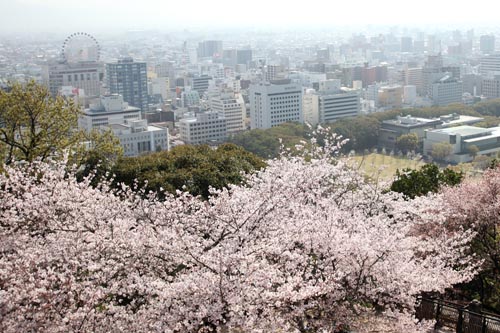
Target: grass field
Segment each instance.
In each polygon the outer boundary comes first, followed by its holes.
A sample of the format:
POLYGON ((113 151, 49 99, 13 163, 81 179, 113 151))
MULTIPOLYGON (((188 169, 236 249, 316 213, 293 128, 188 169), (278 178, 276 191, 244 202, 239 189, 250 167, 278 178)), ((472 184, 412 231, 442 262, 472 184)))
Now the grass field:
POLYGON ((354 156, 351 158, 353 165, 358 168, 371 178, 380 180, 381 181, 389 181, 393 179, 397 169, 412 168, 414 169, 426 164, 418 159, 413 160, 406 157, 392 156, 383 154, 371 153, 372 154, 354 156))
MULTIPOLYGON (((391 181, 395 175, 397 169, 411 168, 415 169, 419 168, 426 163, 419 159, 410 159, 405 156, 393 156, 375 153, 364 155, 357 155, 350 158, 352 165, 362 171, 368 176, 373 179, 377 179, 380 181, 391 181)), ((474 169, 472 163, 464 163, 455 166, 445 165, 440 165, 441 168, 449 167, 456 171, 461 171, 470 177, 476 177, 482 173, 474 169)))

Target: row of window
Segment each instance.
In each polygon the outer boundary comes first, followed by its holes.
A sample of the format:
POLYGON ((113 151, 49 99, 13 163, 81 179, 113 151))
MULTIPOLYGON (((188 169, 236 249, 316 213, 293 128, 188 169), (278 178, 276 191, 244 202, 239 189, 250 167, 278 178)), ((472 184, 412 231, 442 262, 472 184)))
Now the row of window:
POLYGON ((82 81, 86 81, 97 80, 97 73, 88 73, 86 74, 68 74, 67 76, 67 80, 68 82, 72 82, 73 79, 74 81, 75 82, 82 81))

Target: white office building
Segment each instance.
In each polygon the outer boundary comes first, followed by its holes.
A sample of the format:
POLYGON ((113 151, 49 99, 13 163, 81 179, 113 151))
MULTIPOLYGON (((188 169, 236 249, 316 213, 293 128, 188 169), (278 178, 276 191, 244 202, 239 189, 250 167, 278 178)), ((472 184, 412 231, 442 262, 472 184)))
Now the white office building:
POLYGON ((500 53, 495 53, 497 54, 493 54, 486 56, 482 57, 480 60, 480 74, 484 77, 492 74, 490 73, 493 72, 500 72, 500 53))
POLYGON ((119 140, 124 152, 124 156, 136 156, 157 151, 169 150, 169 135, 168 128, 165 128, 157 126, 148 125, 146 120, 133 120, 123 124, 112 124, 100 127, 103 130, 111 129, 119 140))
POLYGON ((463 87, 462 82, 448 75, 445 75, 440 79, 432 83, 431 88, 431 95, 429 96, 432 100, 434 106, 444 106, 448 105, 452 103, 462 103, 462 95, 463 87))
POLYGON ((290 80, 280 80, 282 81, 271 83, 264 83, 251 85, 249 89, 251 129, 260 128, 264 129, 273 127, 286 122, 303 122, 302 105, 302 87, 297 84, 290 83, 290 80))
POLYGON ((465 126, 452 127, 425 131, 424 146, 424 154, 431 155, 432 151, 434 145, 440 143, 447 143, 452 146, 451 154, 445 159, 451 162, 462 163, 471 161, 473 157, 470 152, 470 147, 477 147, 477 155, 491 155, 495 156, 500 150, 500 127, 488 128, 483 128, 465 125, 465 126))
POLYGON ((187 144, 213 144, 221 142, 225 140, 227 136, 227 128, 226 119, 223 113, 211 111, 201 113, 185 115, 185 118, 179 120, 180 138, 187 144))
POLYGON ((103 95, 96 104, 90 104, 89 108, 84 110, 78 121, 78 127, 88 132, 103 125, 116 124, 122 124, 128 121, 137 120, 141 120, 141 109, 136 107, 129 106, 128 103, 124 102, 122 96, 117 94, 103 95))
POLYGON ((101 96, 98 103, 90 105, 90 108, 84 110, 78 121, 79 128, 83 129, 88 132, 94 129, 101 130, 111 130, 117 136, 124 151, 124 156, 136 156, 144 153, 169 149, 169 136, 168 129, 155 126, 148 126, 147 121, 141 118, 141 112, 140 108, 130 106, 124 101, 122 96, 117 94, 101 96))
POLYGON ((218 112, 224 114, 225 118, 226 118, 227 130, 228 133, 232 133, 244 130, 245 126, 246 110, 244 101, 241 95, 234 94, 234 90, 226 89, 221 92, 219 96, 211 98, 210 104, 212 111, 218 112))

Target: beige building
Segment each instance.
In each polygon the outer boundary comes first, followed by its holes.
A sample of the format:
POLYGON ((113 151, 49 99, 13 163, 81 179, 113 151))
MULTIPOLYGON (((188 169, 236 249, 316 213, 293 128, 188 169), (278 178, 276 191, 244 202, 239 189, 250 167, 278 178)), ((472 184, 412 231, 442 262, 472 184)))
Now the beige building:
POLYGON ((384 86, 379 89, 378 94, 378 104, 380 107, 391 108, 398 108, 402 107, 403 101, 403 87, 399 85, 395 85, 391 86, 384 86))

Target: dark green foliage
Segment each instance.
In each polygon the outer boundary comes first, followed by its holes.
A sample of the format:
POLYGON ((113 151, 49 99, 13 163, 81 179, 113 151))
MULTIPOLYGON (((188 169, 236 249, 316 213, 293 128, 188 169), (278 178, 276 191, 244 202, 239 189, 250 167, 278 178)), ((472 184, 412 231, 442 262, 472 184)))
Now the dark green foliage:
POLYGON ((380 126, 380 121, 373 117, 369 116, 358 116, 360 117, 347 118, 341 119, 331 124, 326 125, 331 129, 331 132, 339 134, 344 138, 350 139, 343 147, 344 152, 347 152, 351 150, 361 151, 375 147, 377 145, 378 137, 378 133, 380 126))
POLYGON ((194 195, 200 195, 206 198, 209 196, 209 186, 219 189, 231 184, 240 184, 243 179, 242 173, 248 173, 265 167, 265 163, 258 157, 233 144, 223 144, 215 150, 206 145, 193 146, 189 145, 178 146, 167 152, 160 152, 138 157, 120 159, 113 168, 111 172, 115 175, 114 183, 118 184, 122 182, 128 185, 132 185, 136 179, 140 188, 144 188, 148 191, 160 192, 161 188, 171 193, 184 189, 194 195))
POLYGON ((417 151, 419 148, 419 142, 418 137, 416 133, 408 133, 410 134, 406 134, 399 136, 396 140, 396 148, 401 151, 405 154, 412 151, 417 151))
POLYGON ((287 123, 268 129, 256 129, 236 134, 229 139, 228 141, 242 147, 246 150, 265 159, 278 157, 280 150, 280 144, 279 139, 281 139, 284 146, 288 148, 292 148, 301 141, 306 140, 310 137, 310 129, 304 125, 296 123, 287 123))
POLYGON ((473 109, 481 115, 490 116, 500 117, 500 99, 494 99, 496 100, 492 100, 476 103, 473 107, 473 109))
POLYGON ((402 193, 407 197, 411 199, 416 198, 414 197, 425 195, 430 192, 438 192, 439 188, 444 185, 453 186, 459 184, 463 178, 463 173, 454 171, 451 169, 447 168, 441 171, 437 165, 433 164, 426 164, 418 170, 406 168, 401 171, 397 170, 396 173, 396 179, 391 185, 390 190, 395 192, 402 193))

